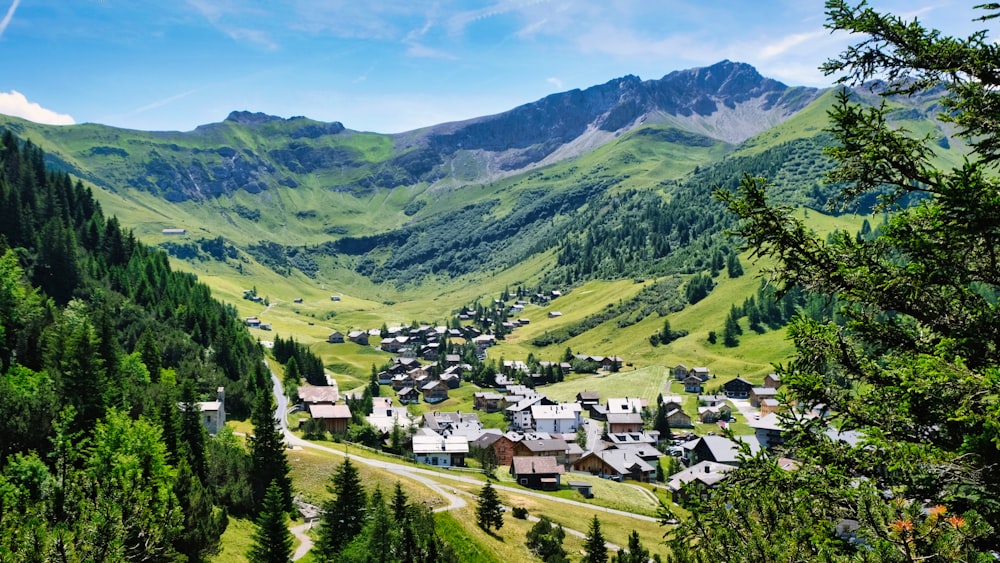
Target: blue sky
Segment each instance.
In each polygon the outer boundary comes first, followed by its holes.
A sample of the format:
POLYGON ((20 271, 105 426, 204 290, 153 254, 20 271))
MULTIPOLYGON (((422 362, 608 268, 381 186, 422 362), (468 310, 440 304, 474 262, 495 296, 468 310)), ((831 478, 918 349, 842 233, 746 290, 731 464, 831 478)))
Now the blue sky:
MULTIPOLYGON (((259 111, 284 117, 302 115, 325 121, 340 121, 350 129, 391 133, 504 111, 556 92, 592 86, 628 74, 654 80, 674 70, 710 65, 723 59, 751 63, 763 74, 791 85, 829 86, 816 67, 847 44, 847 37, 825 31, 822 0, 485 0, 269 0, 126 0, 0 0, 0 112, 52 123, 93 122, 144 130, 190 130, 200 124, 221 121, 232 110, 259 111)), ((872 5, 924 21, 949 33, 963 35, 983 25, 971 23, 974 2, 889 0, 872 5)))

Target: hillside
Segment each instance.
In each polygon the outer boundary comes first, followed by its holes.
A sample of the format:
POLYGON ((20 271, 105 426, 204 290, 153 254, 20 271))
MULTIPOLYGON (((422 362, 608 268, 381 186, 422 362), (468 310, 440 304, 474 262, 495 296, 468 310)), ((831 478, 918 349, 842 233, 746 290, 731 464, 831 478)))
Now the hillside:
MULTIPOLYGON (((717 262, 738 255, 738 245, 724 234, 733 221, 710 195, 714 188, 732 189, 745 172, 770 178, 779 202, 823 210, 833 189, 821 183, 829 166, 821 150, 829 142, 824 130, 833 92, 787 86, 759 75, 750 65, 724 61, 710 67, 672 72, 657 81, 627 76, 594 87, 562 93, 494 115, 393 135, 353 131, 340 124, 235 111, 224 121, 185 132, 134 132, 92 124, 60 127, 40 125, 13 118, 0 118, 0 126, 32 140, 49 153, 48 164, 90 183, 104 206, 142 239, 168 250, 179 267, 197 274, 249 316, 261 310, 241 300, 242 290, 254 286, 281 303, 309 296, 281 328, 322 339, 322 331, 447 318, 455 308, 514 285, 571 289, 588 281, 646 280, 714 273, 717 262), (332 292, 345 296, 335 309, 327 299, 332 292), (185 229, 182 235, 166 235, 164 229, 185 229)), ((965 149, 935 120, 934 94, 900 102, 895 117, 901 125, 938 139, 942 161, 955 162, 965 149)), ((619 342, 618 331, 601 327, 592 339, 619 342)), ((720 308, 743 301, 734 294, 720 308)), ((615 319, 626 327, 643 319, 615 319)))

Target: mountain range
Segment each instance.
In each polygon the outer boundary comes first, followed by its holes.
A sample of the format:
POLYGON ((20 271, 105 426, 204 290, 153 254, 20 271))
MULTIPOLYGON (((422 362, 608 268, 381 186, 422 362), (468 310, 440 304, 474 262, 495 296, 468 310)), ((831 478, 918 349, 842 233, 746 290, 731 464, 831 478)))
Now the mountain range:
MULTIPOLYGON (((102 204, 145 241, 160 245, 194 271, 237 279, 269 270, 295 287, 347 284, 356 296, 375 301, 394 301, 405 288, 433 286, 494 291, 501 282, 570 286, 594 279, 651 279, 709 271, 711 253, 733 254, 737 246, 723 234, 729 219, 709 194, 714 187, 733 187, 744 173, 765 175, 775 184, 774 193, 783 202, 822 210, 833 190, 820 181, 829 164, 821 151, 830 140, 824 129, 834 90, 789 86, 765 77, 748 64, 723 61, 708 67, 674 71, 655 81, 627 75, 590 88, 557 93, 502 113, 390 135, 352 130, 339 123, 234 110, 225 120, 184 132, 144 132, 91 124, 52 127, 0 115, 0 126, 44 148, 49 164, 92 185, 102 204), (164 229, 186 229, 183 237, 165 234, 164 229)), ((913 99, 893 100, 899 124, 938 140, 942 160, 958 160, 963 147, 935 117, 939 107, 933 94, 913 99)), ((875 99, 871 89, 854 92, 857 97, 875 99)))

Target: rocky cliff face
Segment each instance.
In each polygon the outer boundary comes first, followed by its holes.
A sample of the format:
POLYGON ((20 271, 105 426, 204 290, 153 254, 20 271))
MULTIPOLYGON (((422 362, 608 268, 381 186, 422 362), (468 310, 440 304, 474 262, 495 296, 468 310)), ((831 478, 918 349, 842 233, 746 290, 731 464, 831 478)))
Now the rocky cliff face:
MULTIPOLYGON (((658 80, 643 81, 631 75, 589 88, 551 95, 543 99, 500 114, 434 127, 418 142, 434 148, 436 152, 447 155, 462 151, 478 151, 490 154, 500 169, 509 171, 542 162, 565 146, 573 144, 589 148, 596 143, 580 142, 590 136, 606 140, 646 123, 665 122, 726 143, 738 143, 783 121, 818 97, 822 91, 812 88, 791 88, 775 80, 763 77, 749 64, 723 61, 712 66, 673 72, 658 80)), ((563 151, 561 156, 572 156, 563 151)))

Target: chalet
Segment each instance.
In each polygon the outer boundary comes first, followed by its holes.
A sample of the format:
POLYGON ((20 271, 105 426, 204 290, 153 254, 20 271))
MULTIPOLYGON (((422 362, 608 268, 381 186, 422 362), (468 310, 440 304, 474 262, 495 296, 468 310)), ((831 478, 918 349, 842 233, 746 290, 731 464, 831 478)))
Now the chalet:
POLYGON ((446 354, 445 357, 445 364, 449 366, 456 366, 461 364, 462 360, 460 355, 456 354, 446 354))
POLYGON ((695 375, 690 375, 683 380, 684 388, 685 392, 694 393, 702 393, 703 380, 695 375))
POLYGON ((724 421, 729 421, 732 417, 732 410, 730 406, 723 404, 711 407, 698 407, 698 417, 701 423, 710 424, 716 423, 721 420, 724 421))
POLYGON ((460 387, 461 379, 460 375, 455 372, 445 372, 440 375, 440 380, 450 389, 456 389, 460 387))
POLYGON ((704 382, 711 378, 711 373, 708 367, 695 367, 690 370, 690 374, 700 378, 704 382))
POLYGON ((245 318, 245 323, 247 327, 254 328, 259 328, 261 323, 260 319, 254 316, 245 318))
POLYGON ((531 413, 534 429, 539 432, 562 433, 573 433, 582 425, 581 406, 576 403, 561 403, 556 405, 535 404, 531 406, 531 413))
POLYGON ((333 405, 338 401, 339 397, 338 388, 335 386, 323 386, 303 385, 298 387, 298 394, 300 401, 304 408, 308 411, 315 405, 333 405))
POLYGON ((293 302, 299 304, 303 303, 303 298, 299 297, 293 299, 293 302))
POLYGON ((328 339, 328 343, 345 343, 345 338, 344 334, 335 330, 329 334, 328 339))
POLYGON ((678 395, 666 395, 661 397, 661 402, 659 408, 674 409, 683 409, 683 398, 678 395))
POLYGON ((432 404, 439 403, 447 399, 448 399, 448 388, 447 384, 439 380, 435 380, 427 383, 420 388, 421 393, 425 402, 432 404))
POLYGON ((481 351, 494 345, 496 340, 494 335, 486 334, 482 334, 475 337, 472 340, 477 349, 481 351))
POLYGON ((521 317, 523 318, 517 318, 517 323, 522 326, 530 324, 530 319, 521 317))
POLYGON ((659 441, 659 432, 655 431, 646 431, 642 432, 616 433, 609 433, 606 437, 608 442, 617 447, 636 445, 640 445, 655 446, 659 441))
POLYGON ((503 466, 508 465, 513 461, 515 444, 524 437, 516 432, 508 432, 500 437, 492 443, 490 447, 492 448, 497 459, 498 465, 503 466))
POLYGON ((723 384, 723 392, 727 397, 743 399, 748 397, 753 386, 753 384, 741 377, 737 377, 723 384))
POLYGON ((672 374, 675 379, 681 381, 689 376, 689 370, 684 364, 680 364, 672 368, 672 374))
POLYGON ((404 387, 399 390, 398 394, 398 398, 401 404, 405 405, 408 404, 415 404, 420 402, 420 393, 415 387, 404 387))
POLYGON ((216 434, 226 425, 225 398, 224 387, 217 387, 217 396, 215 401, 199 402, 196 405, 200 413, 200 417, 203 425, 212 436, 216 434))
POLYGON ((376 428, 383 436, 387 436, 392 432, 394 427, 398 427, 403 430, 407 431, 416 426, 414 421, 407 411, 405 407, 397 407, 393 406, 391 400, 386 397, 373 397, 373 412, 366 417, 367 422, 376 428))
POLYGON ((611 450, 626 450, 633 453, 641 459, 654 466, 658 463, 659 458, 664 454, 650 444, 622 444, 620 445, 614 445, 609 448, 611 450))
POLYGON ((640 413, 648 409, 648 400, 643 398, 627 397, 623 398, 609 398, 607 401, 607 414, 640 413))
POLYGON ((443 467, 461 467, 465 465, 465 457, 469 451, 469 442, 467 438, 460 436, 442 437, 436 434, 418 434, 413 436, 413 451, 415 460, 419 463, 443 467))
MULTIPOLYGON (((547 456, 555 457, 560 464, 566 463, 567 446, 569 446, 565 440, 554 438, 543 438, 526 437, 514 443, 514 456, 530 457, 547 456)), ((548 436, 547 434, 539 434, 541 435, 548 436)))
POLYGON ((717 407, 724 405, 728 403, 728 398, 724 395, 699 395, 698 402, 700 406, 717 407))
POLYGON ((689 428, 693 427, 692 420, 690 416, 681 409, 677 408, 672 408, 667 413, 667 420, 669 428, 689 428))
POLYGON ((558 311, 551 311, 547 314, 548 318, 557 318, 562 316, 562 313, 558 311))
POLYGON ((560 489, 560 477, 565 471, 563 466, 558 463, 555 457, 549 456, 534 456, 532 457, 514 457, 510 465, 510 473, 518 484, 534 489, 547 490, 551 491, 560 489))
MULTIPOLYGON (((708 461, 735 466, 741 464, 739 459, 741 444, 721 436, 708 435, 697 439, 689 448, 689 457, 688 462, 692 464, 703 461, 708 461)), ((761 445, 754 437, 746 436, 739 439, 747 444, 751 455, 756 454, 760 449, 761 445)))
POLYGON ((760 407, 761 411, 760 415, 761 417, 766 416, 769 414, 777 412, 781 410, 780 402, 776 399, 765 399, 761 401, 760 407))
POLYGON ((772 373, 764 376, 763 387, 778 389, 781 385, 781 380, 780 375, 772 373))
POLYGON ((600 396, 598 392, 581 391, 576 396, 576 402, 580 404, 585 408, 589 405, 594 405, 599 404, 600 400, 600 396))
POLYGON ((489 413, 494 412, 498 412, 502 409, 503 401, 503 395, 492 392, 476 392, 474 395, 474 408, 489 413))
POLYGON ((368 337, 368 333, 365 331, 356 330, 348 333, 347 337, 350 342, 361 345, 368 345, 369 340, 368 337))
POLYGON ((624 361, 621 357, 615 356, 610 356, 606 357, 602 357, 598 362, 599 368, 606 371, 618 371, 623 365, 624 361))
POLYGON ((583 457, 572 464, 574 470, 587 472, 596 475, 617 480, 628 479, 644 482, 649 482, 655 479, 655 468, 635 454, 627 450, 617 449, 615 450, 603 450, 599 452, 588 452, 583 457))
POLYGON ((350 408, 344 404, 337 405, 325 404, 317 404, 310 407, 310 414, 311 418, 320 421, 326 431, 337 434, 347 432, 351 414, 350 408))
POLYGON ((482 429, 482 424, 477 414, 473 413, 464 413, 456 411, 440 411, 436 412, 429 412, 424 415, 424 427, 439 434, 455 429, 461 426, 473 426, 482 429))
POLYGON ((637 413, 607 413, 607 429, 608 433, 642 432, 643 421, 641 415, 637 413))
POLYGON ((381 385, 391 385, 394 375, 388 371, 380 371, 377 375, 378 383, 381 385))
POLYGON ((763 387, 755 387, 751 389, 749 397, 750 405, 756 407, 760 408, 762 400, 769 399, 776 399, 777 397, 778 389, 763 387))
POLYGON ((425 345, 420 348, 419 355, 423 358, 429 361, 437 361, 439 357, 439 343, 433 342, 425 345))
POLYGON ((605 405, 597 404, 588 404, 587 408, 589 415, 592 420, 602 422, 607 420, 607 409, 605 405))
POLYGON ((383 351, 391 353, 397 353, 402 349, 407 347, 410 339, 408 336, 397 336, 395 337, 390 337, 382 339, 380 346, 383 351))
POLYGON ((271 323, 269 323, 261 322, 259 326, 260 331, 261 330, 268 331, 272 330, 272 326, 271 323))
POLYGON ((673 502, 680 502, 684 500, 686 495, 694 494, 704 496, 721 482, 725 480, 728 472, 735 468, 731 465, 723 464, 707 461, 702 461, 684 470, 669 476, 667 486, 671 493, 673 502))
POLYGON ((533 427, 531 406, 541 404, 544 397, 540 395, 525 398, 513 405, 506 407, 505 411, 505 416, 508 420, 512 429, 519 431, 529 430, 533 427))
POLYGON ((391 387, 398 392, 407 387, 416 387, 414 380, 410 377, 408 373, 402 373, 393 376, 390 383, 391 387))

